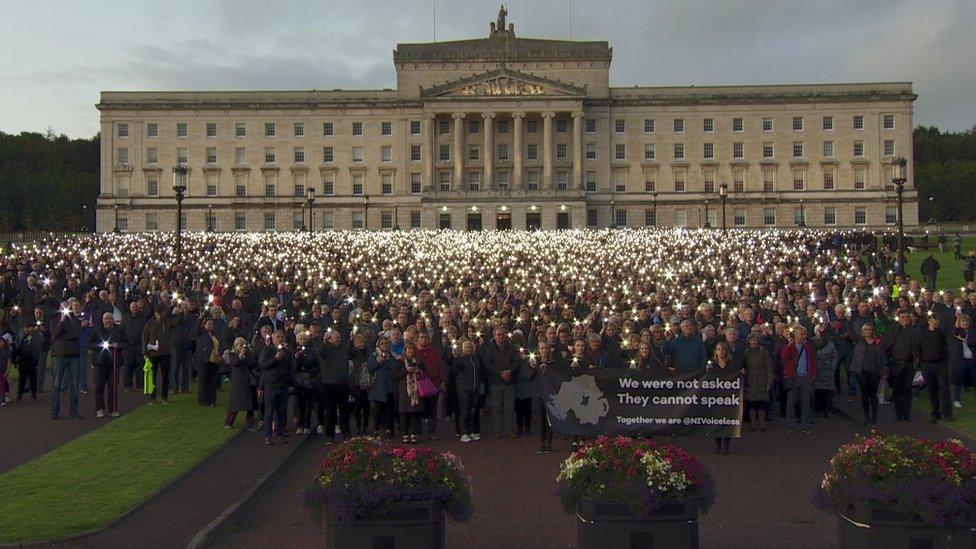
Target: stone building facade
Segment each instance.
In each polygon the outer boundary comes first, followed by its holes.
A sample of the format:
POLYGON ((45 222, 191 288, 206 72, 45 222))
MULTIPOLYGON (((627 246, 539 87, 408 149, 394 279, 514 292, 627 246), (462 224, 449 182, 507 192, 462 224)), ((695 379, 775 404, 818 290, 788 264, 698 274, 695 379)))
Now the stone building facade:
MULTIPOLYGON (((892 160, 905 156, 912 179, 912 83, 725 86, 611 87, 608 79, 613 50, 608 43, 519 38, 501 16, 486 39, 398 45, 394 53, 398 89, 210 92, 103 92, 98 107, 101 114, 101 177, 97 230, 151 231, 176 229, 173 169, 180 164, 188 169, 183 226, 189 230, 243 231, 364 228, 543 229, 651 225, 733 227, 794 227, 802 220, 809 227, 883 227, 897 222, 896 195, 891 182, 892 160), (315 193, 309 218, 308 189, 315 193)), ((907 225, 918 224, 916 192, 905 190, 904 217, 907 225)))

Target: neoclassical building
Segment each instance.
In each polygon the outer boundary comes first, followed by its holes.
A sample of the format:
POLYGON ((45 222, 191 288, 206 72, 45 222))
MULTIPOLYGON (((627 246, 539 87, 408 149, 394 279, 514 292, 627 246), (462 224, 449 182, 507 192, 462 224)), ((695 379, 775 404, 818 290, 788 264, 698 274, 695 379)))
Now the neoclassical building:
MULTIPOLYGON (((891 181, 893 159, 906 156, 911 176, 913 86, 908 82, 800 85, 612 87, 608 79, 613 50, 606 41, 567 41, 520 38, 502 12, 485 39, 398 45, 393 55, 398 88, 378 90, 103 92, 97 106, 101 114, 101 182, 97 221, 98 231, 167 231, 176 229, 175 167, 188 169, 183 226, 189 230, 243 231, 370 228, 543 229, 624 226, 687 226, 794 227, 802 220, 809 227, 883 227, 897 222, 896 194, 891 181)), ((916 192, 905 190, 904 217, 907 225, 918 224, 916 192)))

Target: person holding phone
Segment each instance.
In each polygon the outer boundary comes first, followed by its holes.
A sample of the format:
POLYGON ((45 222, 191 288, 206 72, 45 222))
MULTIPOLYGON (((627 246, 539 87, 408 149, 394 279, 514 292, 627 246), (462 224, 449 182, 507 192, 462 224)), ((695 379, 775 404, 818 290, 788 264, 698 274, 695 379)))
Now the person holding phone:
POLYGON ((253 382, 259 369, 257 360, 254 353, 247 345, 246 340, 242 337, 237 337, 233 343, 233 350, 230 354, 230 362, 231 378, 228 399, 227 415, 225 421, 225 429, 233 428, 238 413, 242 411, 246 414, 246 429, 252 432, 256 431, 254 413, 257 408, 256 388, 253 382))
POLYGON ((287 407, 291 376, 294 369, 294 355, 287 343, 285 332, 279 329, 273 332, 270 345, 265 347, 259 361, 261 372, 261 386, 264 397, 264 413, 265 445, 271 445, 284 440, 287 436, 287 407))

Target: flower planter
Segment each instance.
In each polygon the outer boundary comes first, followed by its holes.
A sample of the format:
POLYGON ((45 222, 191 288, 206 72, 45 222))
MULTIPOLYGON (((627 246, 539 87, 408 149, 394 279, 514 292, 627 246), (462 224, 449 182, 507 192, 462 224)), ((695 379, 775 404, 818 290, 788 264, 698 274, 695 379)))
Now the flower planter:
POLYGON ((634 515, 623 501, 591 499, 585 498, 580 501, 577 513, 577 544, 579 549, 621 549, 655 548, 696 549, 699 545, 697 499, 669 500, 649 517, 644 518, 634 515))
POLYGON ((330 549, 408 549, 419 548, 444 549, 445 542, 444 509, 440 503, 422 502, 395 503, 386 513, 378 513, 356 518, 352 523, 340 524, 334 513, 330 511, 325 513, 325 546, 330 549))
POLYGON ((916 517, 906 514, 890 504, 877 504, 859 503, 852 506, 845 512, 838 515, 838 540, 840 549, 959 549, 976 547, 976 509, 970 508, 964 525, 941 526, 924 523, 916 517))

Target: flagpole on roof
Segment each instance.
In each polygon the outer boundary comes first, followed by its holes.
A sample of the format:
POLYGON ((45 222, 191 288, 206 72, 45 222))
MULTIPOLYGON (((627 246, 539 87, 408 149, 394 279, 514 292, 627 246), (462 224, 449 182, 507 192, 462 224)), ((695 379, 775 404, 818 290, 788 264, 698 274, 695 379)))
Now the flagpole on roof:
POLYGON ((568 6, 569 16, 568 20, 569 22, 569 40, 571 41, 573 40, 572 21, 572 0, 568 0, 568 6))
POLYGON ((433 42, 436 42, 436 0, 432 0, 432 20, 433 42))

